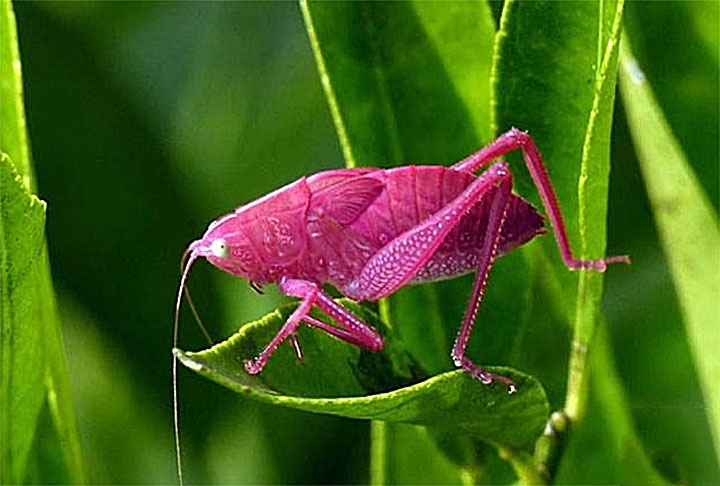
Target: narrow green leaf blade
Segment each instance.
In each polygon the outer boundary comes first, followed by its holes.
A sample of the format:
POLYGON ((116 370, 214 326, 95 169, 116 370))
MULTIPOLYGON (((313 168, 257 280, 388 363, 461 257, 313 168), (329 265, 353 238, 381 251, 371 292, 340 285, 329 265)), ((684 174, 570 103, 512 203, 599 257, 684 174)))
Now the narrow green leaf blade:
POLYGON ((42 316, 41 306, 35 297, 40 267, 37 262, 43 262, 44 242, 45 203, 30 194, 9 157, 3 153, 0 162, 0 241, 2 267, 2 381, 0 413, 2 435, 1 446, 3 483, 23 483, 25 476, 25 467, 35 432, 36 424, 44 396, 44 349, 42 327, 38 323, 42 316))
POLYGON ((342 299, 341 303, 359 315, 385 336, 385 348, 376 354, 368 352, 311 329, 301 329, 299 338, 305 352, 302 365, 298 367, 292 348, 279 349, 262 373, 253 377, 244 370, 243 361, 255 356, 277 331, 295 306, 286 306, 258 321, 243 326, 237 334, 222 343, 200 353, 187 353, 176 349, 176 354, 186 366, 229 388, 258 400, 308 411, 357 418, 407 423, 449 430, 498 445, 519 449, 529 449, 543 429, 548 412, 547 400, 539 383, 533 378, 508 368, 493 368, 493 372, 508 376, 518 384, 518 391, 512 396, 501 382, 486 387, 460 370, 425 379, 399 341, 374 314, 350 301, 342 299))
POLYGON ((494 30, 489 9, 485 2, 418 2, 366 3, 300 2, 316 59, 348 165, 383 166, 423 163, 445 164, 461 158, 490 138, 490 100, 489 77, 494 30))
MULTIPOLYGON (((610 139, 623 2, 518 2, 510 0, 505 3, 499 38, 495 74, 498 126, 501 131, 513 125, 529 130, 538 144, 558 195, 574 255, 584 258, 604 257, 610 139)), ((603 464, 616 463, 617 469, 604 469, 612 482, 622 477, 645 478, 649 484, 657 479, 633 430, 628 407, 622 390, 609 386, 617 384, 617 375, 613 367, 606 341, 593 341, 600 315, 599 307, 602 294, 602 275, 586 272, 571 274, 559 259, 555 240, 546 237, 542 248, 549 265, 538 266, 541 280, 548 282, 548 297, 568 325, 575 320, 565 411, 578 421, 585 414, 589 376, 587 353, 606 357, 594 363, 592 387, 594 409, 585 422, 578 424, 578 430, 602 431, 608 434, 607 443, 618 447, 602 447, 603 454, 594 454, 592 461, 576 456, 590 453, 586 442, 571 442, 560 472, 564 481, 596 480, 583 475, 583 465, 602 471, 603 464)), ((520 193, 537 202, 536 192, 525 170, 518 170, 516 179, 520 193)), ((542 320, 547 312, 544 308, 533 308, 528 324, 542 320)))
POLYGON ((0 0, 0 74, 0 118, 2 125, 0 132, 0 148, 11 158, 23 180, 26 187, 33 192, 35 185, 30 157, 29 144, 27 139, 26 122, 23 101, 23 93, 21 67, 18 48, 16 24, 14 14, 10 0, 0 0))
MULTIPOLYGON (((2 302, 2 400, 0 416, 0 470, 7 482, 18 483, 28 480, 26 468, 37 426, 43 398, 47 399, 47 409, 51 417, 55 435, 63 453, 65 470, 62 476, 76 483, 84 483, 84 473, 62 337, 54 300, 47 247, 44 238, 45 204, 34 195, 35 183, 26 128, 21 69, 15 20, 11 1, 0 0, 0 113, 2 163, 0 243, 2 247, 2 285, 0 291, 2 302)), ((51 473, 43 470, 31 480, 51 483, 61 481, 51 473)))
POLYGON ((707 407, 717 458, 720 463, 720 361, 717 351, 720 347, 720 272, 720 229, 718 215, 705 194, 655 99, 651 88, 634 58, 626 38, 623 44, 620 84, 624 104, 648 194, 682 309, 687 334, 707 407))

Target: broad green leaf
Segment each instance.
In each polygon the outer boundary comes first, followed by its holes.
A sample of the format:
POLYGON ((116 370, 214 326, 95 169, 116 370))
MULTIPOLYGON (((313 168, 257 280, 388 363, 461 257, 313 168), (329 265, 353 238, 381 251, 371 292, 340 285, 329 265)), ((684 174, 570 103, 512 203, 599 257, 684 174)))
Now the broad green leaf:
POLYGON ((351 301, 343 300, 343 304, 385 335, 385 348, 379 353, 367 352, 312 329, 301 329, 299 338, 304 354, 302 365, 298 367, 293 349, 285 346, 276 351, 265 370, 257 376, 251 376, 244 370, 243 360, 256 356, 276 333, 294 308, 295 304, 283 307, 260 320, 243 326, 238 333, 222 343, 200 353, 189 353, 177 350, 176 354, 186 366, 229 388, 258 400, 308 411, 357 418, 398 422, 435 427, 514 449, 528 449, 542 430, 549 411, 542 387, 533 378, 508 368, 492 368, 496 372, 511 377, 518 385, 518 391, 511 396, 505 385, 498 383, 486 387, 462 371, 454 371, 425 379, 399 341, 376 316, 351 301))
MULTIPOLYGON (((574 255, 583 258, 598 258, 604 255, 610 129, 614 92, 617 40, 622 12, 622 2, 516 2, 511 0, 505 3, 496 49, 493 75, 495 98, 495 124, 499 133, 513 126, 529 131, 536 142, 557 195, 574 255)), ((514 352, 522 358, 513 364, 522 368, 542 361, 548 353, 568 354, 571 349, 585 349, 592 332, 602 289, 602 275, 586 272, 569 272, 560 259, 555 238, 549 233, 533 254, 540 261, 533 266, 535 284, 524 315, 525 328, 514 352), (571 323, 575 314, 577 321, 574 327, 576 346, 571 347, 563 328, 571 323), (562 339, 548 339, 536 331, 536 327, 554 330, 562 339), (544 342, 555 349, 543 348, 544 342), (582 291, 578 297, 578 280, 582 291)), ((561 378, 570 368, 572 397, 581 392, 584 373, 581 354, 570 354, 571 364, 559 362, 543 380, 552 399, 559 400, 564 388, 561 378)), ((513 157, 516 189, 523 196, 539 205, 538 193, 520 157, 513 157)))
MULTIPOLYGON (((431 2, 392 3, 310 3, 301 4, 313 48, 348 165, 451 164, 481 147, 490 137, 490 68, 494 28, 489 9, 484 2, 463 3, 431 2)), ((450 369, 449 350, 461 320, 471 282, 467 278, 434 286, 403 289, 389 299, 387 317, 417 359, 431 374, 450 369)), ((484 353, 484 363, 501 362, 503 352, 512 342, 512 325, 505 324, 516 314, 517 306, 495 297, 503 287, 512 289, 511 295, 522 295, 515 275, 523 273, 517 266, 502 279, 495 275, 479 320, 504 324, 499 333, 487 332, 491 337, 482 347, 497 350, 491 357, 484 353)))
POLYGON ((35 482, 58 482, 58 478, 46 469, 34 472, 27 469, 34 438, 45 432, 36 430, 41 409, 50 415, 50 420, 43 420, 43 424, 51 423, 54 429, 50 436, 56 438, 63 456, 65 476, 75 483, 83 482, 84 475, 61 333, 55 307, 47 249, 44 238, 45 204, 31 193, 35 187, 25 122, 21 70, 14 15, 10 1, 2 0, 0 4, 0 114, 2 162, 0 213, 0 239, 2 263, 2 285, 0 291, 2 302, 2 356, 0 420, 0 468, 5 482, 18 483, 26 481, 30 474, 35 482))
MULTIPOLYGON (((500 133, 513 126, 529 131, 538 145, 553 185, 556 190, 573 251, 576 256, 597 258, 603 256, 609 161, 609 134, 613 102, 618 30, 622 11, 622 2, 518 2, 506 1, 498 38, 493 76, 496 101, 496 128, 500 133)), ((576 274, 571 274, 562 265, 554 238, 546 237, 542 244, 561 281, 564 291, 557 304, 570 317, 573 313, 571 303, 575 300, 576 274)), ((526 169, 518 159, 515 177, 518 193, 539 204, 539 197, 526 169)))
POLYGON ((648 194, 683 313, 687 336, 698 373, 700 385, 706 401, 709 421, 715 443, 715 454, 720 463, 720 363, 717 352, 720 347, 720 310, 718 306, 720 301, 720 227, 716 210, 711 205, 666 120, 640 67, 634 59, 629 44, 624 41, 620 77, 623 100, 648 194))

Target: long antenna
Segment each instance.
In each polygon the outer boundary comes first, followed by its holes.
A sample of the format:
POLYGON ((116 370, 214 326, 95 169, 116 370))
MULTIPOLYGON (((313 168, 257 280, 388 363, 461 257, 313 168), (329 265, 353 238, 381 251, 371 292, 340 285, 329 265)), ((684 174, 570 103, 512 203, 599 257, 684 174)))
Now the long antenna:
MULTIPOLYGON (((178 479, 180 486, 184 486, 182 458, 180 437, 178 403, 177 367, 178 359, 174 352, 178 345, 179 325, 179 312, 181 304, 183 292, 186 288, 186 279, 192 264, 199 255, 196 251, 199 242, 193 242, 184 253, 181 260, 181 278, 176 300, 173 334, 172 386, 173 404, 173 420, 176 460, 178 475, 178 479)), ((201 323, 200 325, 207 337, 207 332, 201 323)), ((194 314, 197 316, 194 306, 191 304, 194 314)))

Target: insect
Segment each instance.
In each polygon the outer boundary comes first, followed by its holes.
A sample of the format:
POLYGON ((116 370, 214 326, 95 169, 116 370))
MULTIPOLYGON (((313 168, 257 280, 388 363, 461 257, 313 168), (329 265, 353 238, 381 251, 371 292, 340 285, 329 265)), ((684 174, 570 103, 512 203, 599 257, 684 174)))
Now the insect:
POLYGON ((477 272, 471 294, 451 355, 454 364, 486 384, 500 380, 514 393, 516 385, 508 378, 485 371, 466 356, 465 351, 493 262, 498 258, 546 231, 543 218, 527 201, 512 193, 513 177, 506 162, 498 161, 477 176, 474 172, 510 151, 521 149, 553 229, 563 261, 568 268, 604 271, 609 263, 631 263, 628 255, 591 260, 576 259, 572 254, 557 199, 535 143, 528 133, 513 128, 485 147, 452 166, 406 166, 389 169, 363 168, 328 170, 291 183, 212 222, 202 238, 191 243, 183 256, 184 264, 176 303, 175 330, 176 340, 179 307, 189 271, 196 258, 202 257, 221 270, 246 279, 257 289, 266 284, 277 283, 282 294, 302 300, 270 343, 255 357, 244 362, 247 373, 259 374, 282 341, 289 340, 301 356, 296 333, 301 324, 315 327, 349 343, 376 352, 384 346, 381 335, 323 291, 322 285, 330 284, 355 301, 375 301, 391 295, 404 285, 431 282, 477 272), (314 306, 326 314, 335 325, 317 319, 309 314, 314 306))

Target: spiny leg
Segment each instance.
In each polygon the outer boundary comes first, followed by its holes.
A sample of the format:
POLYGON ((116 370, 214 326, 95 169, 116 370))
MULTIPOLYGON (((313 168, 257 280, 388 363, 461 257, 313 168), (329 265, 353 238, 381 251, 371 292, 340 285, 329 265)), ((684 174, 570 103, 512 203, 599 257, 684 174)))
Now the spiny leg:
POLYGON ((535 184, 552 225, 556 240, 563 260, 566 266, 571 269, 590 269, 602 272, 606 270, 608 264, 624 262, 630 264, 629 256, 615 256, 592 260, 583 260, 575 258, 572 254, 569 241, 556 195, 549 178, 539 151, 532 138, 528 133, 513 128, 500 136, 496 140, 479 151, 456 164, 452 168, 459 171, 474 172, 484 165, 505 154, 517 149, 521 149, 528 169, 535 184))
POLYGON ((380 350, 383 345, 382 339, 378 333, 349 310, 339 304, 329 295, 323 291, 316 283, 300 279, 284 278, 280 281, 279 288, 284 294, 293 297, 302 298, 310 292, 314 295, 314 302, 316 306, 335 322, 340 325, 342 329, 337 328, 306 315, 304 321, 309 324, 330 333, 338 338, 367 349, 374 351, 380 350))
POLYGON ((307 324, 322 330, 344 341, 359 347, 367 347, 361 339, 358 339, 356 335, 350 332, 327 323, 308 315, 302 320, 307 324))
POLYGON ((501 381, 508 385, 511 394, 517 389, 514 382, 508 378, 500 375, 495 375, 485 371, 466 357, 465 352, 475 320, 478 311, 482 300, 489 273, 496 257, 506 211, 510 199, 512 186, 512 175, 508 172, 507 176, 500 182, 499 189, 494 194, 488 217, 488 223, 479 260, 475 279, 462 324, 454 345, 451 355, 455 365, 464 369, 484 383, 488 384, 494 381, 501 381))
POLYGON ((287 338, 295 334, 299 325, 311 309, 316 297, 315 293, 308 293, 295 311, 290 316, 280 330, 258 356, 253 359, 245 361, 244 366, 246 371, 251 374, 256 374, 260 373, 267 363, 270 357, 281 343, 287 338))
POLYGON ((287 338, 293 346, 299 359, 302 359, 302 353, 296 335, 297 329, 302 322, 318 328, 346 342, 374 351, 380 350, 383 345, 382 339, 378 333, 351 312, 336 302, 324 292, 315 283, 299 279, 282 278, 279 285, 280 290, 286 295, 303 299, 298 308, 294 311, 280 330, 271 341, 255 359, 245 361, 245 370, 251 374, 257 374, 262 370, 279 345, 287 338), (308 314, 315 305, 343 328, 338 328, 314 318, 308 314))

